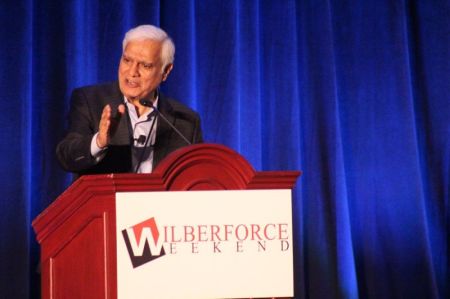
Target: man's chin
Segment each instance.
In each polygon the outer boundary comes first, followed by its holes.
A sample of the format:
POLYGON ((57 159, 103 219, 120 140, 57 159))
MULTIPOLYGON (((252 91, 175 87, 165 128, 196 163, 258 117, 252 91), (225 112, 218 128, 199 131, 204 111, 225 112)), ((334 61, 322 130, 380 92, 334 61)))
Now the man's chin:
POLYGON ((123 93, 126 98, 131 101, 135 101, 140 99, 141 98, 140 95, 137 94, 123 93))

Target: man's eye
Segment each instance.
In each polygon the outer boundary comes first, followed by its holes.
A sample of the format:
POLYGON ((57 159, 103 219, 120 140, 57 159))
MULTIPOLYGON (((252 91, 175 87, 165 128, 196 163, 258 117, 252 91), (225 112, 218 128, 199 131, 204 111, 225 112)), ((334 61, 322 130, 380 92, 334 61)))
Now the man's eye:
POLYGON ((151 64, 142 64, 142 66, 146 69, 150 69, 154 66, 151 64))
POLYGON ((125 63, 131 62, 130 61, 130 59, 125 57, 122 58, 125 63))

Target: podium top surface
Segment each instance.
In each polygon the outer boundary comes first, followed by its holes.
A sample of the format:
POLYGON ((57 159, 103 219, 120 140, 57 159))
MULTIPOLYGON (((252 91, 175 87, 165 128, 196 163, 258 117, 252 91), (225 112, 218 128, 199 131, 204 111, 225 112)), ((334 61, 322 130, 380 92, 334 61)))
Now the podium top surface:
POLYGON ((50 223, 59 223, 71 215, 88 201, 96 197, 110 197, 113 202, 116 192, 176 191, 203 190, 243 190, 266 189, 292 189, 301 172, 297 171, 269 171, 257 172, 241 155, 227 147, 216 144, 196 144, 177 150, 164 159, 151 174, 113 174, 91 175, 82 176, 64 191, 50 206, 34 219, 32 225, 38 236, 38 240, 44 237, 50 223))

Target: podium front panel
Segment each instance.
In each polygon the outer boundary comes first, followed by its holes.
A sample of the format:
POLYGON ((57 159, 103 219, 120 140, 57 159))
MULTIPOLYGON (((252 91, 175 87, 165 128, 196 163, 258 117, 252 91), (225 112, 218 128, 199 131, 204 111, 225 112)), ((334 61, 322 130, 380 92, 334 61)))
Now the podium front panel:
POLYGON ((131 298, 135 299, 142 298, 248 298, 293 297, 293 267, 291 190, 238 190, 234 191, 146 192, 130 192, 116 193, 117 261, 117 294, 119 299, 131 298))

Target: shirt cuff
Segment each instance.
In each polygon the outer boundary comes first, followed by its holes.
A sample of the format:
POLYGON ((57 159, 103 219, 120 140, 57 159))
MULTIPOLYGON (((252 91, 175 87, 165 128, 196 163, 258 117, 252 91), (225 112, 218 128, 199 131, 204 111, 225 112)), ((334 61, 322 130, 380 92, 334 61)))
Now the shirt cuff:
POLYGON ((106 153, 106 151, 107 147, 101 148, 98 146, 96 140, 98 135, 98 131, 93 137, 91 141, 90 152, 91 150, 91 155, 95 158, 96 162, 98 162, 102 160, 106 153))

